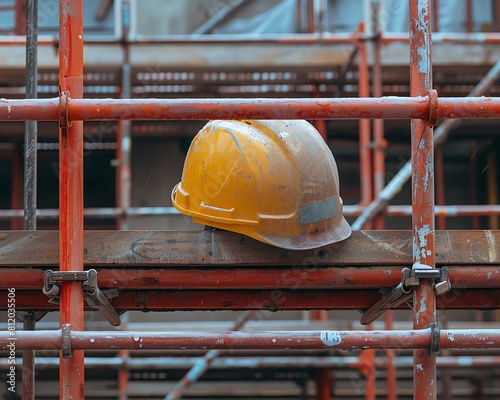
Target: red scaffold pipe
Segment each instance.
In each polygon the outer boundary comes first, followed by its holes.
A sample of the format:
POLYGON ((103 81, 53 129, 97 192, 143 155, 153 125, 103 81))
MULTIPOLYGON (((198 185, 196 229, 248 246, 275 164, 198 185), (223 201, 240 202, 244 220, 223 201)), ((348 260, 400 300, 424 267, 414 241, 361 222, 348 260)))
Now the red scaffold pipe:
MULTIPOLYGON (((431 106, 429 96, 409 97, 294 99, 287 98, 223 99, 79 99, 69 98, 60 105, 60 98, 44 99, 0 99, 0 121, 17 121, 30 120, 47 121, 132 120, 197 120, 220 119, 304 119, 308 120, 323 119, 417 119, 428 120, 431 106)), ((470 97, 460 98, 451 97, 447 98, 432 99, 438 102, 437 118, 444 119, 500 118, 500 98, 486 97, 470 97)))
MULTIPOLYGON (((64 106, 63 96, 57 103, 60 109, 59 148, 59 161, 57 165, 59 173, 59 270, 64 271, 82 271, 84 246, 83 229, 83 121, 70 122, 62 120, 67 117, 64 106)), ((74 98, 83 98, 83 0, 60 0, 59 5, 59 34, 60 38, 59 55, 59 85, 62 93, 72 93, 74 98)), ((70 358, 60 355, 59 392, 60 400, 71 399, 81 399, 85 398, 84 365, 84 351, 73 351, 70 358)), ((61 326, 69 324, 75 329, 84 329, 84 299, 82 285, 78 282, 61 282, 59 308, 61 326)))
MULTIPOLYGON (((259 265, 255 267, 220 269, 170 267, 165 269, 119 268, 104 268, 98 270, 98 284, 100 288, 113 288, 119 290, 174 290, 180 287, 184 290, 217 290, 312 289, 337 289, 341 290, 385 287, 398 285, 401 281, 402 266, 365 266, 354 266, 311 268, 307 270, 307 279, 301 279, 301 270, 296 268, 259 265)), ((450 280, 453 290, 464 289, 500 289, 500 266, 465 266, 461 265, 450 269, 450 280)), ((40 268, 0 268, 0 290, 7 290, 10 286, 20 290, 38 290, 43 286, 45 270, 40 268)))
MULTIPOLYGON (((325 349, 334 350, 373 349, 427 349, 431 347, 432 328, 415 330, 367 331, 335 331, 331 330, 313 331, 289 331, 245 332, 236 331, 222 332, 169 332, 115 331, 71 331, 65 342, 70 341, 71 350, 115 350, 119 349, 140 350, 178 349, 196 350, 217 349, 221 350, 234 349, 325 349)), ((441 349, 455 348, 484 349, 500 348, 500 329, 486 329, 484 330, 444 330, 439 333, 439 345, 441 349)), ((39 331, 15 331, 15 340, 9 332, 0 332, 0 350, 9 350, 10 343, 15 341, 16 350, 62 349, 63 330, 41 330, 39 331)))
MULTIPOLYGON (((434 193, 434 133, 432 127, 421 120, 411 120, 411 127, 412 217, 413 241, 413 262, 424 264, 435 269, 435 219, 434 208, 435 204, 434 193)), ((429 95, 432 103, 432 95, 436 96, 435 100, 429 109, 429 119, 436 125, 439 112, 448 108, 440 106, 435 90, 433 92, 431 44, 431 23, 432 13, 431 0, 409 0, 410 69, 410 96, 417 96, 429 95)), ((413 391, 415 400, 436 400, 437 387, 436 362, 435 351, 430 352, 426 349, 415 349, 413 353, 414 368, 413 373, 413 391)), ((413 293, 413 328, 417 330, 422 329, 436 322, 436 300, 433 284, 428 280, 417 287, 413 293)), ((482 101, 476 98, 473 107, 482 101)), ((456 103, 450 110, 455 114, 456 103)))

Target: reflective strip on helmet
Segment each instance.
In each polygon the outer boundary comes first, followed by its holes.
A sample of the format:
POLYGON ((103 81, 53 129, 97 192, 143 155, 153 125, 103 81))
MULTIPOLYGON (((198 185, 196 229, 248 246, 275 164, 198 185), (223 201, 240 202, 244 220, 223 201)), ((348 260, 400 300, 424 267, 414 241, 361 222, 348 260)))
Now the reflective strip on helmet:
POLYGON ((312 203, 307 204, 300 206, 300 224, 303 225, 311 224, 333 218, 337 215, 337 196, 332 196, 332 197, 312 203))

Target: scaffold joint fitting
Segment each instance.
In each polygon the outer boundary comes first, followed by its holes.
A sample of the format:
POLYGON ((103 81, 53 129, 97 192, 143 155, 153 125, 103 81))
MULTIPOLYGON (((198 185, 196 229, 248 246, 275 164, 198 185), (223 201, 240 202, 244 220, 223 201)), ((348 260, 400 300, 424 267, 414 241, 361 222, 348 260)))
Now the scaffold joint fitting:
POLYGON ((385 290, 384 297, 363 313, 361 320, 362 325, 368 325, 374 321, 388 310, 395 308, 406 302, 411 307, 413 296, 413 292, 414 288, 420 285, 420 279, 430 279, 434 280, 434 289, 436 296, 446 293, 451 289, 451 285, 449 277, 449 267, 445 266, 440 269, 436 269, 424 264, 419 263, 415 263, 412 268, 403 268, 401 282, 394 288, 385 290))
POLYGON ((428 326, 431 330, 431 338, 430 353, 435 356, 439 355, 440 351, 440 332, 441 334, 440 326, 439 322, 433 322, 428 324, 428 326))
POLYGON ((435 126, 438 124, 439 108, 439 100, 437 92, 435 89, 431 89, 428 94, 429 100, 429 115, 427 123, 431 126, 435 126))
POLYGON ((74 281, 81 282, 83 287, 85 299, 88 305, 92 308, 101 312, 113 326, 119 326, 121 322, 119 315, 107 298, 116 297, 116 290, 107 291, 106 293, 100 290, 97 283, 97 272, 94 268, 88 271, 55 271, 49 270, 45 271, 44 280, 43 293, 49 298, 49 302, 59 304, 59 293, 60 291, 59 282, 64 281, 74 281))
POLYGON ((64 324, 62 327, 62 357, 65 358, 71 358, 72 354, 71 343, 71 326, 68 324, 64 324))
POLYGON ((71 123, 69 120, 69 97, 70 93, 67 91, 63 91, 60 93, 59 100, 59 126, 63 129, 71 127, 71 123))
MULTIPOLYGON (((449 267, 444 265, 441 269, 436 269, 424 264, 419 263, 415 263, 409 273, 409 277, 408 277, 402 281, 404 286, 409 290, 420 285, 420 279, 432 279, 435 281, 434 286, 434 291, 436 296, 444 294, 451 290, 451 283, 449 277, 449 267)), ((405 270, 403 269, 403 279, 405 270)))

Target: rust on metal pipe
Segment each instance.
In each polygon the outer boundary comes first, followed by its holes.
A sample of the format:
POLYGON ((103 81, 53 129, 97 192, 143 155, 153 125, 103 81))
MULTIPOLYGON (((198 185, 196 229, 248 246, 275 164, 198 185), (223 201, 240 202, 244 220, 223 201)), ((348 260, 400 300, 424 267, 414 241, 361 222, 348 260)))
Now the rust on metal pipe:
MULTIPOLYGON (((216 349, 239 349, 321 349, 336 350, 380 348, 400 348, 404 349, 419 348, 428 348, 431 343, 431 329, 421 330, 393 331, 389 333, 384 331, 330 331, 246 332, 231 331, 225 332, 171 332, 153 333, 149 332, 101 331, 88 332, 71 330, 71 348, 75 350, 121 349, 138 350, 181 349, 191 350, 216 349)), ((33 332, 27 331, 18 332, 16 347, 21 350, 52 349, 60 349, 62 345, 62 331, 40 331, 33 332)), ((0 332, 0 350, 6 350, 9 338, 8 333, 0 332)), ((465 338, 470 346, 474 345, 467 335, 462 338, 461 344, 465 338)), ((458 341, 454 345, 459 345, 458 341)))
POLYGON ((428 98, 424 97, 400 101, 399 97, 375 99, 369 98, 361 99, 357 98, 289 99, 176 99, 164 100, 160 99, 144 100, 140 99, 118 100, 109 99, 88 101, 87 99, 78 99, 70 100, 69 111, 69 120, 80 119, 90 120, 95 119, 187 119, 243 119, 247 118, 260 119, 305 119, 309 120, 339 118, 345 119, 370 118, 391 118, 391 113, 394 117, 409 118, 428 118, 428 98))
MULTIPOLYGON (((133 99, 69 99, 69 120, 138 119, 152 120, 157 119, 190 119, 194 120, 214 118, 233 119, 253 118, 258 119, 348 119, 371 118, 396 119, 419 119, 428 120, 430 101, 427 95, 412 97, 348 98, 300 99, 133 99)), ((500 118, 500 99, 492 97, 467 98, 439 98, 438 118, 454 119, 481 118, 500 118)))
MULTIPOLYGON (((72 330, 70 336, 71 348, 75 350, 114 350, 118 349, 141 350, 176 349, 197 350, 211 349, 226 350, 260 349, 279 350, 319 349, 328 350, 381 349, 430 349, 432 330, 427 328, 415 330, 369 331, 335 331, 331 330, 311 331, 285 331, 251 332, 230 331, 226 332, 154 332, 132 331, 97 331, 89 332, 72 330)), ((500 349, 500 329, 456 330, 441 330, 439 337, 440 347, 444 349, 500 349)), ((39 331, 23 331, 17 332, 16 348, 20 350, 62 349, 62 330, 41 330, 39 331)), ((7 350, 11 338, 9 332, 0 332, 0 350, 7 350)))
POLYGON ((41 121, 59 121, 59 98, 54 98, 52 99, 0 99, 0 120, 7 121, 23 121, 31 119, 41 121))
MULTIPOLYGON (((234 267, 215 269, 207 266, 200 268, 168 268, 144 269, 136 266, 133 270, 126 268, 98 269, 98 287, 132 290, 174 290, 181 287, 185 290, 217 289, 224 290, 284 289, 371 289, 397 285, 401 279, 402 266, 379 266, 366 267, 359 266, 349 267, 325 266, 321 268, 299 268, 263 266, 253 267, 234 267)), ((458 266, 450 269, 450 281, 454 289, 468 289, 475 288, 496 289, 500 288, 500 266, 481 266, 458 266)), ((45 269, 29 268, 0 268, 0 289, 6 290, 9 286, 25 290, 40 289, 43 285, 45 269)))
MULTIPOLYGON (((433 128, 421 120, 411 120, 412 194, 413 263, 422 264, 435 268, 435 228, 434 205, 434 149, 433 128)), ((410 0, 410 92, 411 96, 420 96, 429 94, 432 89, 431 42, 431 7, 430 0, 410 0)), ((430 353, 429 349, 416 349, 413 354, 414 358, 414 378, 413 383, 415 400, 429 400, 436 399, 437 388, 436 363, 436 357, 430 353)), ((424 279, 414 291, 413 300, 413 329, 424 329, 436 321, 436 300, 433 289, 433 282, 424 279)))
MULTIPOLYGON (((67 101, 67 113, 62 114, 69 122, 87 120, 187 120, 226 119, 305 119, 309 120, 322 119, 417 119, 428 120, 431 107, 429 96, 423 95, 412 97, 350 98, 297 99, 283 99, 263 98, 247 99, 243 98, 233 99, 86 99, 70 97, 67 101)), ((500 118, 500 99, 492 97, 470 98, 472 97, 458 98, 451 97, 435 99, 439 102, 438 110, 433 109, 437 118, 448 119, 500 118)), ((28 118, 40 121, 60 121, 60 98, 54 99, 0 99, 0 121, 22 121, 28 118)))
MULTIPOLYGON (((59 133, 59 202, 60 217, 59 221, 60 231, 60 271, 83 271, 83 121, 72 121, 66 126, 60 126, 59 133)), ((83 97, 83 0, 61 0, 59 10, 59 30, 60 39, 59 62, 59 82, 61 93, 67 93, 74 99, 83 97)), ((84 351, 75 350, 70 358, 63 358, 61 352, 60 378, 60 399, 84 399, 84 351)), ((84 303, 82 286, 80 282, 63 282, 61 286, 60 299, 60 322, 61 326, 68 324, 74 329, 84 329, 84 303)))

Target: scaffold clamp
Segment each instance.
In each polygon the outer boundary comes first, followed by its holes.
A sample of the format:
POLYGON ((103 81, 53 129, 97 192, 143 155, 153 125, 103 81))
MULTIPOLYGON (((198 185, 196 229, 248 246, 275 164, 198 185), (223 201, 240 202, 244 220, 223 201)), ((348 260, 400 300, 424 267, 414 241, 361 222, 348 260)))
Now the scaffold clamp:
POLYGON ((438 296, 447 293, 451 288, 451 283, 449 277, 449 267, 444 265, 441 269, 436 269, 424 264, 419 263, 415 263, 410 272, 410 276, 402 283, 408 288, 412 287, 413 288, 419 286, 421 279, 430 279, 434 280, 434 291, 436 296, 438 296))
POLYGON ((441 331, 439 321, 435 322, 429 323, 428 327, 431 329, 431 340, 430 353, 435 356, 439 355, 440 351, 440 335, 441 331))
POLYGON ((427 123, 431 126, 435 126, 438 124, 439 110, 439 98, 436 90, 435 89, 431 89, 428 94, 429 100, 429 115, 427 123))
POLYGON ((65 358, 71 358, 72 354, 71 343, 71 326, 68 324, 64 324, 62 327, 62 357, 65 358))
POLYGON ((69 120, 69 109, 68 111, 69 105, 68 107, 69 97, 70 93, 67 91, 63 91, 60 93, 59 100, 59 124, 62 129, 71 127, 71 123, 69 120))
POLYGON ((419 263, 415 263, 411 269, 407 268, 403 268, 401 282, 394 288, 385 290, 384 297, 363 313, 361 320, 362 325, 367 325, 373 322, 388 310, 395 308, 406 302, 412 308, 413 292, 414 288, 419 286, 422 279, 430 279, 434 281, 434 291, 436 296, 446 293, 451 289, 451 283, 449 277, 449 267, 445 266, 439 269, 436 269, 424 264, 419 263))
POLYGON ((72 281, 81 282, 83 287, 85 299, 88 305, 92 308, 100 311, 113 326, 119 326, 121 322, 119 315, 107 298, 112 297, 111 291, 107 297, 104 292, 99 289, 97 282, 97 272, 94 268, 87 271, 55 271, 49 270, 45 271, 44 280, 43 293, 49 298, 49 302, 59 304, 59 295, 60 289, 59 282, 64 281, 72 281))

